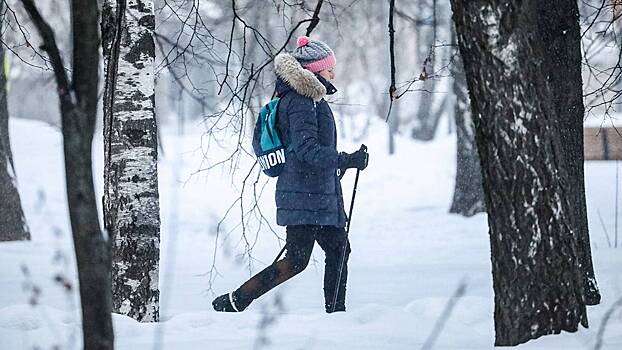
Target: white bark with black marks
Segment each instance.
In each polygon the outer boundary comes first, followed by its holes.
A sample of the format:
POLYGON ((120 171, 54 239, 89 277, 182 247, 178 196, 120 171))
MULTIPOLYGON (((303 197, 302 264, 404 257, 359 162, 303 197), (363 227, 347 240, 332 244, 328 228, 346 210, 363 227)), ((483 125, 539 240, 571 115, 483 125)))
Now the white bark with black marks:
POLYGON ((157 168, 157 129, 154 106, 155 92, 154 61, 155 57, 153 1, 129 0, 108 0, 104 3, 102 18, 102 32, 106 73, 106 84, 104 98, 105 180, 104 207, 104 220, 106 228, 113 240, 113 311, 147 322, 159 321, 159 290, 158 285, 159 263, 159 237, 160 225, 157 168))

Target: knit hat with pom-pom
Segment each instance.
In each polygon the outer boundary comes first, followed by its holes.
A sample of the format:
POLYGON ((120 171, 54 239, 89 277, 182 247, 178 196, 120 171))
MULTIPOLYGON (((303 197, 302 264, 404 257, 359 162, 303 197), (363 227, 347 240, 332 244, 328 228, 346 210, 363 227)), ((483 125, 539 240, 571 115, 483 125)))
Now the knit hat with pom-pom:
POLYGON ((290 54, 296 58, 301 65, 308 70, 315 73, 334 67, 336 63, 335 55, 328 45, 321 41, 317 40, 312 40, 306 36, 300 36, 297 40, 297 48, 290 54))

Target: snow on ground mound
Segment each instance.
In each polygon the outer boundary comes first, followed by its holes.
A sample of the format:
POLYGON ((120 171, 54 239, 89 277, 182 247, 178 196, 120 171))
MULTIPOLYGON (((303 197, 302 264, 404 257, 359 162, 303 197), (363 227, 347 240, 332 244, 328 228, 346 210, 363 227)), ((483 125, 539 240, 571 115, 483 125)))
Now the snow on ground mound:
POLYGON ((15 305, 0 309, 0 328, 18 331, 30 331, 38 329, 42 326, 42 321, 36 309, 29 305, 15 305))
MULTIPOLYGON (((234 218, 225 221, 216 245, 216 226, 234 200, 253 158, 242 157, 235 175, 222 168, 190 175, 207 166, 199 127, 183 137, 163 128, 164 153, 159 164, 162 225, 161 284, 161 323, 143 324, 121 315, 113 315, 117 350, 154 349, 153 343, 161 343, 164 349, 420 349, 439 321, 443 327, 433 349, 491 349, 494 339, 490 252, 485 214, 467 218, 447 214, 453 188, 455 139, 445 135, 431 143, 419 143, 397 136, 397 155, 387 156, 386 127, 380 122, 370 126, 370 136, 363 141, 369 146, 371 163, 360 178, 350 237, 352 245, 346 313, 328 315, 323 312, 323 253, 316 247, 311 265, 301 274, 253 304, 242 314, 217 314, 210 308, 213 295, 230 291, 274 259, 280 247, 278 239, 265 225, 247 237, 252 250, 252 259, 243 254, 247 245, 234 218), (455 300, 449 318, 438 321, 462 281, 466 282, 465 294, 455 300), (213 279, 210 292, 209 273, 215 250, 218 275, 213 279)), ((81 340, 76 278, 65 198, 61 135, 57 129, 32 121, 12 120, 10 125, 15 162, 24 207, 34 241, 0 244, 0 284, 3 288, 0 300, 0 348, 10 350, 48 348, 58 344, 64 349, 79 349, 81 340), (53 280, 60 274, 73 281, 73 289, 67 292, 53 280), (36 305, 30 306, 34 285, 40 290, 36 305)), ((607 319, 602 349, 622 349, 622 310, 609 312, 616 299, 622 297, 622 248, 610 248, 599 214, 612 242, 615 222, 614 198, 615 162, 591 162, 586 165, 587 201, 596 274, 603 294, 603 305, 588 308, 591 328, 574 333, 544 337, 516 348, 521 349, 591 349, 596 344, 602 321, 607 319)), ((282 238, 285 230, 274 225, 273 180, 268 180, 261 200, 262 212, 282 238)), ((97 135, 94 144, 95 181, 99 195, 102 187, 101 136, 97 135)), ((345 200, 349 202, 355 172, 349 171, 343 181, 345 200)), ((213 147, 209 154, 211 165, 224 157, 225 153, 213 147)), ((340 150, 355 151, 360 144, 341 140, 340 150)))

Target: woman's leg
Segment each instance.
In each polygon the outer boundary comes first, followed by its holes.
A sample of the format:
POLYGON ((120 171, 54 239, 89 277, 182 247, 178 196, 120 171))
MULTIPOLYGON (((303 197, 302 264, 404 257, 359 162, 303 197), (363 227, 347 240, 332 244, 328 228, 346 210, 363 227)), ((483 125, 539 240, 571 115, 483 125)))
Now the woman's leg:
POLYGON ((346 234, 345 229, 332 226, 322 226, 316 236, 318 243, 325 252, 326 257, 325 262, 324 289, 325 302, 326 312, 341 311, 345 311, 345 301, 347 277, 348 271, 347 264, 349 255, 351 251, 349 242, 346 234), (333 311, 333 304, 335 300, 335 295, 340 267, 342 263, 343 258, 343 266, 341 270, 341 277, 338 288, 337 300, 333 311), (344 257, 344 245, 346 248, 344 257))
POLYGON ((266 268, 251 278, 233 293, 233 297, 237 306, 240 311, 247 307, 250 303, 273 288, 289 279, 304 270, 308 264, 313 249, 315 232, 318 226, 304 225, 292 225, 286 227, 286 252, 284 258, 266 268))

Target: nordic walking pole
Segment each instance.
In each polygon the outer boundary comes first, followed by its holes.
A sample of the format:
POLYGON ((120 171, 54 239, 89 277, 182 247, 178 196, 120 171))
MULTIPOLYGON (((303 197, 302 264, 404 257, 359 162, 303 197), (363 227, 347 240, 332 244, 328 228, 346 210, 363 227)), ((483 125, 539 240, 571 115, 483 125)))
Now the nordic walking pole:
MULTIPOLYGON (((340 261, 340 265, 336 285, 333 302, 332 306, 331 313, 335 311, 337 299, 338 299, 339 287, 342 275, 345 262, 346 253, 348 245, 348 238, 355 199, 360 172, 362 170, 358 169, 357 170, 353 190, 351 202, 349 212, 347 219, 346 233, 346 237, 343 248, 340 261)), ((361 149, 367 152, 367 147, 362 144, 361 149)))
MULTIPOLYGON (((347 231, 345 232, 349 232, 349 219, 352 213, 352 209, 355 195, 356 191, 356 187, 358 182, 358 178, 360 170, 357 169, 356 179, 355 180, 355 185, 352 200, 348 217, 348 222, 347 231)), ((279 259, 282 255, 286 249, 286 244, 285 244, 278 254, 274 260, 272 264, 275 264, 279 259)), ((366 151, 367 151, 367 147, 364 145, 360 148, 366 151)), ((341 275, 341 271, 340 269, 340 273, 341 275)))

